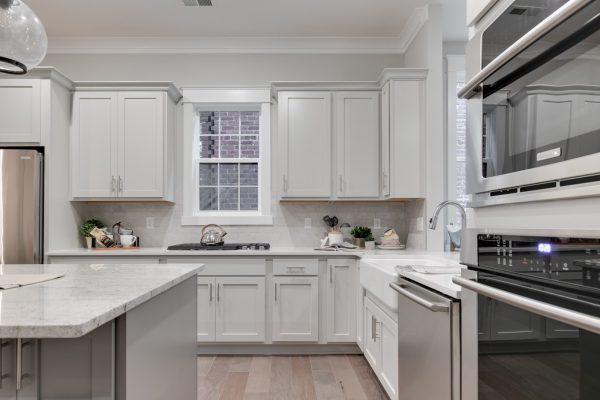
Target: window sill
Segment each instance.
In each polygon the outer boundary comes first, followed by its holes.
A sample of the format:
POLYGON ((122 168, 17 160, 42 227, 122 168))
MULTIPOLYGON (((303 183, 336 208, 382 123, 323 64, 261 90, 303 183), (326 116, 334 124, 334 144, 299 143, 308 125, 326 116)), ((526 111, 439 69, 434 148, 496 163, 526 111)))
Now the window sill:
POLYGON ((213 215, 207 214, 205 215, 183 216, 181 220, 181 226, 199 226, 211 223, 223 225, 243 226, 262 225, 273 225, 273 216, 267 215, 238 215, 234 214, 228 215, 213 215))

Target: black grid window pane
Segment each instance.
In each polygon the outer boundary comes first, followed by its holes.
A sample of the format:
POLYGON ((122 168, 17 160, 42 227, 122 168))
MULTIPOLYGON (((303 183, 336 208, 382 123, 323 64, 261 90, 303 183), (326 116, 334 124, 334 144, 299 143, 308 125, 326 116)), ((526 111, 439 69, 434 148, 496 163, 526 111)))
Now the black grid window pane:
POLYGON ((199 160, 198 180, 199 190, 199 207, 201 211, 237 210, 250 211, 258 211, 259 183, 259 164, 257 160, 260 156, 259 136, 260 132, 260 111, 219 111, 199 111, 199 160), (234 159, 245 159, 247 162, 239 163, 234 159), (203 162, 202 159, 211 159, 211 162, 203 162))

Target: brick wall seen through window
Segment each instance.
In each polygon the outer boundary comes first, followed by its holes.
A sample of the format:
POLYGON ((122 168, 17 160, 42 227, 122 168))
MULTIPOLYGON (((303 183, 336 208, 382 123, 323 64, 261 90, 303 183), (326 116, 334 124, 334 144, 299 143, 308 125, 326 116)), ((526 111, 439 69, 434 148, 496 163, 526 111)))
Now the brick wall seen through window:
POLYGON ((199 211, 257 211, 259 206, 258 201, 259 169, 260 153, 259 149, 260 111, 199 111, 200 132, 197 159, 199 171, 199 211))

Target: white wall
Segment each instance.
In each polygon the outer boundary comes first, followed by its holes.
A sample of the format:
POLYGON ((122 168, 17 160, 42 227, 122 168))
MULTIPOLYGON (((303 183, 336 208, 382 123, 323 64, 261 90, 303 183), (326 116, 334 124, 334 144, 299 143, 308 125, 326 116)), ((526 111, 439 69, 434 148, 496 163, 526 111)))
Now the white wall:
POLYGON ((403 55, 263 55, 241 54, 208 55, 200 54, 118 55, 71 55, 49 54, 41 65, 55 66, 73 80, 153 80, 172 81, 178 86, 198 86, 231 85, 257 86, 270 85, 271 81, 291 80, 302 81, 312 80, 327 81, 376 80, 382 69, 386 67, 403 67, 403 55))
MULTIPOLYGON (((73 80, 154 80, 173 81, 178 86, 268 86, 271 81, 355 81, 376 80, 382 69, 388 67, 403 67, 402 55, 58 55, 50 54, 42 64, 55 66, 73 80)), ((407 239, 407 224, 404 204, 334 205, 330 204, 310 205, 279 204, 275 199, 272 207, 274 226, 227 227, 229 242, 250 241, 265 241, 278 246, 316 246, 325 229, 321 218, 326 214, 338 216, 341 222, 371 226, 374 218, 380 218, 383 226, 396 228, 402 239, 407 239), (312 219, 313 228, 305 229, 303 220, 308 217, 312 219)), ((179 166, 175 205, 129 204, 77 204, 76 209, 82 219, 98 217, 108 225, 121 220, 125 226, 131 226, 142 238, 142 246, 164 246, 175 243, 199 241, 199 227, 182 227, 180 223, 182 211, 181 205, 182 185, 181 162, 179 166), (155 216, 156 229, 145 229, 146 216, 155 216)), ((415 248, 422 248, 425 241, 411 240, 415 248)), ((273 165, 278 165, 275 152, 273 165)), ((182 143, 180 129, 178 142, 182 143)), ((179 160, 183 150, 179 147, 179 160)), ((277 171, 273 169, 273 177, 277 176, 277 171)))
MULTIPOLYGON (((406 67, 420 67, 429 69, 427 80, 427 138, 426 142, 427 154, 427 194, 423 217, 427 220, 432 214, 437 204, 444 200, 446 191, 445 182, 446 160, 445 149, 444 122, 443 54, 442 43, 442 6, 430 4, 428 8, 428 20, 407 50, 404 57, 406 67)), ((434 231, 430 230, 426 231, 427 250, 441 251, 444 247, 444 237, 443 226, 434 231)))

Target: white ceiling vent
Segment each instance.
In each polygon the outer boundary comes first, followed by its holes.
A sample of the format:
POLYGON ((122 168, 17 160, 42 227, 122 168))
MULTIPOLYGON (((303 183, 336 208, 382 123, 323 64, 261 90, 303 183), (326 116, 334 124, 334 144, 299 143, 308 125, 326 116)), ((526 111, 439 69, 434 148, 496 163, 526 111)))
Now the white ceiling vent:
POLYGON ((184 6, 212 6, 212 0, 182 0, 184 6))

